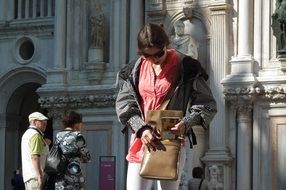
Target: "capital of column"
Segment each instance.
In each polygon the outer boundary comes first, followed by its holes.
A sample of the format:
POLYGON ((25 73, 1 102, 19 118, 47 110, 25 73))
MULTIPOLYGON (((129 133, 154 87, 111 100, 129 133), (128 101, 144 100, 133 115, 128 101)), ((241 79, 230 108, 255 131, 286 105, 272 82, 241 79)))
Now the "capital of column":
POLYGON ((252 104, 259 95, 261 95, 262 89, 261 91, 260 87, 253 87, 249 86, 250 87, 225 88, 224 90, 225 100, 229 101, 234 109, 236 109, 240 112, 250 112, 252 109, 252 104))

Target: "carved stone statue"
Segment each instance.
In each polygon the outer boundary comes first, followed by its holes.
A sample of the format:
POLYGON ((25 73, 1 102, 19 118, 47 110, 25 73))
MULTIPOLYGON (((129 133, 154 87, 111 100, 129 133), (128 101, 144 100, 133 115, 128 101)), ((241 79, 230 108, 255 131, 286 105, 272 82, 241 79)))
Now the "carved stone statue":
POLYGON ((98 2, 96 5, 96 15, 90 18, 91 22, 92 29, 91 30, 91 36, 92 46, 97 47, 103 47, 104 43, 104 15, 101 9, 101 6, 98 2))
POLYGON ((219 167, 217 165, 213 165, 209 167, 210 181, 210 183, 213 189, 216 190, 222 190, 223 188, 223 184, 221 182, 221 173, 219 167))
POLYGON ((276 37, 277 41, 277 47, 278 51, 277 52, 280 57, 286 57, 286 0, 277 0, 276 3, 276 8, 274 13, 272 16, 272 23, 273 35, 276 37))
POLYGON ((197 59, 198 57, 198 46, 196 42, 189 34, 185 34, 184 32, 185 26, 184 22, 181 20, 179 20, 175 22, 174 27, 175 31, 175 35, 172 35, 171 38, 171 46, 182 53, 192 57, 192 58, 197 59))
POLYGON ((104 62, 104 46, 105 40, 104 42, 105 32, 104 30, 105 26, 105 19, 104 14, 102 10, 101 5, 99 1, 96 1, 95 8, 95 13, 90 17, 91 27, 90 38, 91 36, 91 44, 88 50, 88 61, 85 65, 85 67, 87 75, 87 79, 89 80, 90 84, 99 84, 101 81, 104 75, 106 66, 106 62, 104 62))

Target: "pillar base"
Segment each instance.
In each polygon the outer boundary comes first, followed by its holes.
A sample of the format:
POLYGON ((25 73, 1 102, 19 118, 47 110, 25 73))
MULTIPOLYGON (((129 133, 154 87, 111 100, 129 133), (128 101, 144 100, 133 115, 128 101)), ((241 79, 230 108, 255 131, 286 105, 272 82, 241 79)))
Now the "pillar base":
POLYGON ((232 57, 231 61, 230 59, 231 67, 231 75, 238 75, 242 74, 253 73, 254 71, 254 61, 251 55, 246 55, 244 56, 238 56, 232 57))
POLYGON ((213 149, 208 151, 205 156, 200 159, 206 164, 206 168, 205 171, 206 177, 210 182, 213 189, 233 189, 233 187, 231 187, 231 170, 233 158, 230 155, 229 151, 225 148, 221 147, 223 148, 219 148, 213 149))

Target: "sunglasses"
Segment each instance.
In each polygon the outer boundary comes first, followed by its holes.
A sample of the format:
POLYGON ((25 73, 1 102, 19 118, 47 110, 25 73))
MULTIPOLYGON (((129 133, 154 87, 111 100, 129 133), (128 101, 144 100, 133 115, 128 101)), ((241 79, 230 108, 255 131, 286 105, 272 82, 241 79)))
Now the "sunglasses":
POLYGON ((142 53, 140 54, 146 58, 151 58, 149 57, 157 58, 161 58, 165 53, 165 51, 163 47, 161 50, 160 50, 156 53, 152 55, 144 53, 142 53))

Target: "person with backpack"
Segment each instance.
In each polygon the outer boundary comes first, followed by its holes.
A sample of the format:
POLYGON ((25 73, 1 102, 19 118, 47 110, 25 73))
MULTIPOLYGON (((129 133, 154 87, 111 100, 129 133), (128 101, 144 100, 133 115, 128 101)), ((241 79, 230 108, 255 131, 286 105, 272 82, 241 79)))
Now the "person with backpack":
POLYGON ((193 178, 188 181, 188 190, 212 190, 211 186, 208 180, 204 179, 204 172, 202 168, 200 167, 194 167, 192 173, 193 178))
POLYGON ((64 130, 57 133, 55 141, 58 145, 61 150, 62 154, 68 161, 65 171, 61 174, 57 175, 55 181, 55 190, 61 190, 65 189, 74 190, 80 190, 84 189, 85 181, 83 176, 81 167, 81 163, 87 163, 90 159, 90 154, 87 148, 86 142, 83 136, 80 131, 83 127, 82 120, 82 115, 74 111, 67 111, 64 116, 62 122, 63 122, 64 130))

